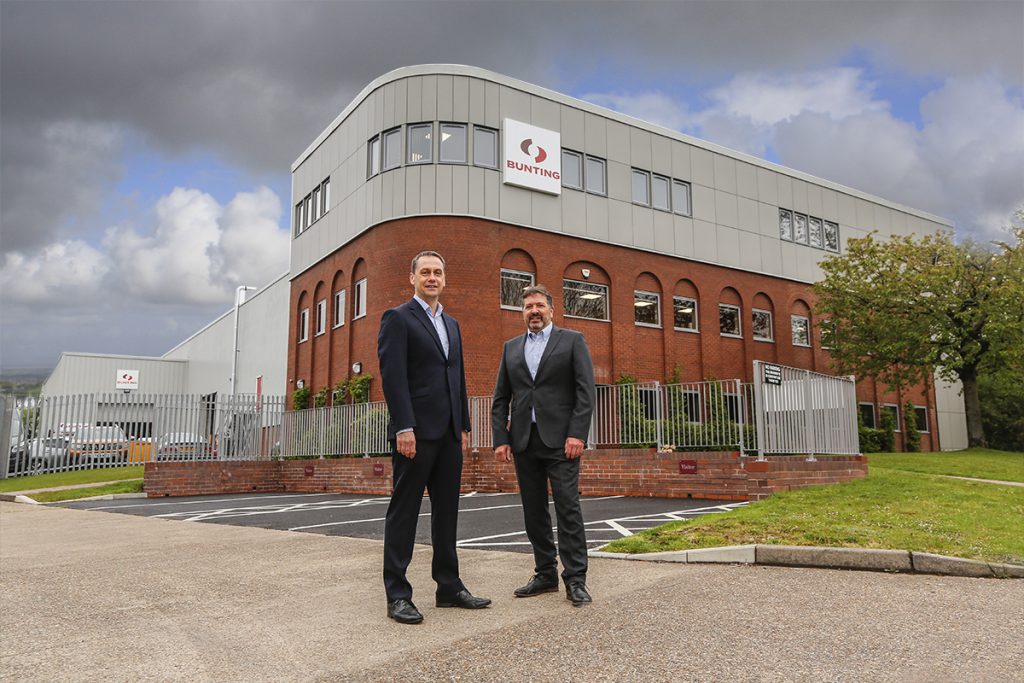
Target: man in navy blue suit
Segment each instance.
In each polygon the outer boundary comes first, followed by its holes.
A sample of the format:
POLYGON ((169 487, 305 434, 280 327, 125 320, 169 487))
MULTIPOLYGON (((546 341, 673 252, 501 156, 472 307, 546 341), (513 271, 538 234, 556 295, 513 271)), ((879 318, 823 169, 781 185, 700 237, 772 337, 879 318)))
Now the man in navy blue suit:
POLYGON ((431 500, 432 576, 436 584, 436 607, 486 608, 492 601, 472 595, 461 581, 456 550, 456 535, 463 454, 468 452, 469 412, 459 323, 445 313, 438 299, 445 286, 445 261, 439 253, 425 250, 413 258, 409 277, 415 293, 411 301, 383 313, 378 340, 378 352, 383 389, 390 416, 388 436, 393 449, 393 491, 385 522, 383 571, 388 617, 400 623, 422 623, 423 617, 412 601, 412 587, 405 575, 412 556, 418 517, 425 487, 431 500))

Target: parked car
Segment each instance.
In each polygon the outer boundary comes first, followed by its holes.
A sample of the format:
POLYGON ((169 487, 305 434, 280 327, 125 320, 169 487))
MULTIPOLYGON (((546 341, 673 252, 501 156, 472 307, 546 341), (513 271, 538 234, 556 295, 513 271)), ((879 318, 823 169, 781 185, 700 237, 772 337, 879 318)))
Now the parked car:
POLYGON ((57 468, 63 466, 67 461, 70 440, 62 437, 33 438, 28 445, 28 453, 29 467, 34 471, 57 468))
POLYGON ((195 433, 185 432, 166 433, 156 442, 154 460, 161 461, 210 460, 217 458, 217 451, 206 437, 195 433))
POLYGON ((77 428, 68 446, 69 460, 70 464, 101 463, 115 464, 120 463, 127 463, 129 446, 128 439, 121 427, 114 425, 105 426, 86 426, 77 428))

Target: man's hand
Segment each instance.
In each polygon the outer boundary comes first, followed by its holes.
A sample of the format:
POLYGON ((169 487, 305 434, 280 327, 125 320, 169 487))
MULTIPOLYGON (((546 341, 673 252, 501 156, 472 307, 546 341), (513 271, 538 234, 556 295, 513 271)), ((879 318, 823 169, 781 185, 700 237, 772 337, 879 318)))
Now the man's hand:
POLYGON ((578 458, 583 454, 584 448, 584 443, 582 440, 572 437, 567 437, 564 448, 567 457, 569 460, 578 458))
POLYGON ((510 446, 506 444, 507 445, 501 445, 496 448, 494 452, 497 460, 503 462, 512 462, 512 452, 510 446))
POLYGON ((470 448, 469 436, 469 432, 462 432, 462 452, 464 457, 468 457, 470 448))
POLYGON ((416 440, 414 431, 405 431, 407 432, 398 433, 396 437, 396 446, 399 453, 405 457, 412 459, 416 454, 416 440))

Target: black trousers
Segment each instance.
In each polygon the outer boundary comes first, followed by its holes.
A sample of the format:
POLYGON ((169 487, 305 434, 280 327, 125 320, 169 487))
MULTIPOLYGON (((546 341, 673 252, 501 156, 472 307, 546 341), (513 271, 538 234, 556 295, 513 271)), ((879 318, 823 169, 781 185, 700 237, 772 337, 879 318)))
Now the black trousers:
POLYGON ((386 594, 389 601, 412 598, 412 587, 405 576, 411 560, 415 541, 417 524, 424 492, 428 490, 431 503, 432 575, 437 585, 437 596, 444 598, 452 597, 465 587, 459 577, 458 557, 456 553, 457 523, 462 466, 461 444, 450 433, 439 440, 416 440, 416 458, 406 458, 395 451, 392 456, 393 468, 393 491, 386 515, 384 535, 384 558, 383 575, 386 594))
POLYGON ((540 438, 534 424, 526 452, 514 454, 514 462, 521 495, 525 527, 534 552, 536 573, 552 580, 557 580, 556 550, 548 504, 548 484, 549 480, 556 514, 558 534, 557 556, 561 558, 563 568, 562 575, 564 581, 585 580, 588 566, 587 548, 578 487, 580 460, 566 458, 564 448, 548 448, 540 438))

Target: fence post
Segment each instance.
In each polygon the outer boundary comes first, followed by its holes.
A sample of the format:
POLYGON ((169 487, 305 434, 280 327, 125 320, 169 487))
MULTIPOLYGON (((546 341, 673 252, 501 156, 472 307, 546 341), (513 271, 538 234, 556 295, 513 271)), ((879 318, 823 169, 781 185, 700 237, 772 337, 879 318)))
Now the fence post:
POLYGON ((764 445, 766 438, 764 401, 763 392, 763 370, 761 361, 754 360, 754 376, 753 380, 755 421, 755 436, 757 443, 757 461, 765 461, 765 449, 764 445))
POLYGON ((6 396, 0 395, 0 437, 0 445, 3 449, 0 453, 0 479, 4 479, 8 478, 11 447, 11 433, 13 424, 14 408, 15 401, 13 396, 6 396))
POLYGON ((811 391, 810 372, 804 369, 803 374, 803 391, 806 449, 807 447, 807 462, 817 461, 814 455, 815 446, 814 441, 814 434, 813 415, 811 391))
POLYGON ((660 452, 663 445, 663 429, 662 420, 663 416, 662 401, 665 396, 662 385, 657 381, 654 382, 655 398, 655 430, 656 452, 660 452))

